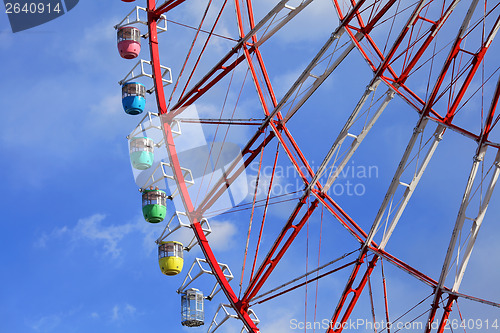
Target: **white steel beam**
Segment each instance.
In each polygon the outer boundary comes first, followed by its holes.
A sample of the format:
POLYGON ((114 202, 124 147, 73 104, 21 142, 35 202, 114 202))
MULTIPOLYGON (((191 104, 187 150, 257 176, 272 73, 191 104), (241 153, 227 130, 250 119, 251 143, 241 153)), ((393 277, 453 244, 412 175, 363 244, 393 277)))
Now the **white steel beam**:
MULTIPOLYGON (((340 174, 373 126, 389 103, 395 96, 395 93, 390 87, 386 93, 385 99, 368 122, 363 128, 359 134, 353 135, 347 131, 353 126, 358 115, 362 106, 366 100, 363 95, 362 101, 364 98, 363 104, 357 106, 349 119, 346 127, 344 127, 336 141, 339 143, 334 144, 332 153, 340 148, 344 140, 347 136, 354 138, 354 139, 343 159, 336 168, 332 175, 328 179, 322 191, 325 194, 340 174)), ((330 159, 334 154, 329 155, 330 159)))
POLYGON ((397 190, 400 185, 408 187, 403 196, 402 207, 393 218, 391 222, 389 232, 384 235, 383 242, 379 245, 379 249, 383 249, 387 243, 401 216, 401 215, 413 192, 421 178, 424 171, 435 151, 445 129, 445 128, 439 125, 434 134, 435 139, 429 149, 423 162, 419 169, 414 175, 410 185, 401 182, 401 178, 408 165, 408 162, 417 140, 421 136, 428 122, 428 118, 420 118, 419 121, 407 146, 386 194, 374 221, 364 245, 368 246, 373 240, 378 231, 386 212, 388 220, 391 214, 392 203, 397 190))
POLYGON ((479 151, 475 157, 469 176, 460 207, 454 228, 452 234, 451 239, 447 251, 438 283, 436 288, 438 289, 442 288, 446 279, 448 275, 450 265, 453 258, 454 252, 459 235, 463 227, 466 216, 466 211, 470 201, 470 196, 472 192, 474 182, 480 165, 484 158, 487 146, 482 146, 479 151))
POLYGON ((284 5, 282 9, 284 8, 289 10, 289 14, 288 12, 273 28, 269 30, 262 36, 259 39, 255 44, 256 48, 262 44, 278 31, 289 21, 299 13, 314 0, 307 0, 302 2, 298 7, 292 7, 288 5, 284 5))
MULTIPOLYGON (((340 38, 344 31, 342 28, 338 33, 333 33, 320 51, 299 77, 285 96, 282 101, 277 107, 274 113, 278 112, 288 101, 292 95, 299 96, 300 89, 306 80, 310 77, 315 78, 314 82, 307 89, 302 98, 289 109, 282 122, 285 123, 289 121, 291 117, 292 117, 317 89, 329 76, 356 46, 352 42, 342 53, 338 58, 334 60, 330 66, 320 75, 313 75, 312 70, 320 63, 321 63, 326 52, 333 44, 336 41, 340 38)), ((363 35, 358 33, 356 36, 360 39, 362 39, 363 35)))
POLYGON ((441 140, 444 133, 445 129, 444 127, 439 125, 436 129, 434 135, 434 139, 428 150, 426 155, 410 183, 402 185, 407 187, 403 195, 402 201, 399 206, 387 230, 384 234, 384 237, 379 245, 379 249, 384 249, 392 234, 402 214, 422 176, 436 149, 441 140))
MULTIPOLYGON (((499 177, 500 173, 500 149, 497 153, 494 163, 494 171, 484 197, 478 213, 476 217, 473 222, 468 243, 465 251, 464 256, 461 262, 457 274, 456 272, 455 281, 452 290, 456 292, 459 288, 461 283, 470 258, 479 230, 481 226, 487 209, 494 189, 499 177)), ((465 202, 461 203, 468 205, 469 201, 465 202)), ((463 228, 463 221, 462 226, 463 228)))
MULTIPOLYGON (((380 79, 374 79, 367 87, 364 93, 357 104, 355 108, 349 117, 346 123, 343 128, 340 132, 316 173, 311 183, 313 187, 320 178, 325 170, 328 164, 344 141, 349 136, 349 130, 354 124, 361 109, 366 102, 368 98, 377 88, 381 81, 380 79)), ((325 186, 332 186, 327 184, 331 181, 329 178, 325 186)), ((322 191, 326 192, 328 189, 322 191)))

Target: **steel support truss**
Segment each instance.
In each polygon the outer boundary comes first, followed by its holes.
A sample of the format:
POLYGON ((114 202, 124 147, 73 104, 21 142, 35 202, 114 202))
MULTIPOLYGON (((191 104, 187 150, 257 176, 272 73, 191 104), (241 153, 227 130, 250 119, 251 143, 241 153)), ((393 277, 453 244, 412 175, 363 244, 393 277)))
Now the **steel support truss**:
MULTIPOLYGON (((479 147, 473 163, 457 218, 438 283, 435 289, 435 293, 428 319, 425 332, 430 332, 437 312, 443 295, 443 289, 446 279, 450 273, 452 266, 456 263, 452 262, 454 255, 459 259, 451 292, 457 292, 461 283, 475 243, 494 189, 500 174, 500 150, 497 152, 495 160, 492 166, 493 171, 478 212, 471 216, 467 216, 471 200, 471 195, 477 190, 474 186, 478 170, 483 162, 487 146, 483 145, 479 147), (466 245, 463 249, 460 243, 456 244, 462 233, 466 234, 469 229, 469 238, 466 245), (471 221, 471 225, 464 222, 471 221)), ((442 333, 445 329, 452 307, 459 295, 449 293, 437 331, 438 333, 442 333)), ((481 177, 479 187, 480 187, 487 176, 481 177)))
MULTIPOLYGON (((174 105, 168 113, 163 88, 161 67, 159 59, 156 20, 162 14, 185 1, 172 0, 155 9, 155 0, 148 0, 149 26, 151 61, 159 114, 166 115, 164 122, 165 141, 175 181, 193 230, 212 272, 238 316, 249 332, 260 332, 248 312, 248 303, 256 295, 279 260, 314 210, 321 203, 364 246, 331 321, 347 320, 379 258, 384 258, 430 285, 437 287, 438 283, 384 251, 386 245, 446 129, 451 128, 460 132, 451 122, 456 109, 464 95, 461 90, 444 120, 431 108, 443 81, 437 81, 430 98, 424 103, 404 85, 409 73, 417 64, 423 52, 416 53, 404 69, 401 75, 396 75, 390 64, 404 38, 408 38, 408 30, 418 20, 426 20, 420 10, 430 1, 420 1, 390 52, 384 57, 369 35, 371 30, 397 0, 388 1, 365 25, 360 19, 359 11, 365 1, 354 2, 348 15, 340 15, 342 22, 280 102, 276 99, 258 48, 312 1, 303 1, 300 6, 294 8, 286 5, 290 1, 282 0, 257 24, 253 23, 252 5, 250 0, 243 1, 249 14, 250 31, 245 35, 239 1, 235 0, 241 39, 224 58, 218 63, 174 105), (283 229, 249 285, 242 299, 238 299, 228 283, 212 252, 200 223, 204 213, 275 136, 278 140, 306 186, 304 194, 287 221, 283 229), (229 168, 224 178, 219 180, 198 207, 193 207, 177 157, 170 124, 174 118, 245 60, 249 66, 266 118, 258 130, 243 149, 244 160, 241 167, 235 169, 240 161, 235 161, 229 168), (354 139, 336 170, 341 170, 347 163, 396 92, 420 112, 421 116, 370 232, 366 234, 326 193, 339 174, 332 173, 323 187, 319 179, 347 137, 354 139), (318 172, 314 173, 285 125, 307 100, 354 48, 358 48, 374 71, 374 77, 331 149, 318 172), (429 119, 437 120, 438 124, 424 158, 410 180, 405 183, 401 179, 418 138, 422 136, 429 119), (350 132, 370 95, 375 93, 381 81, 389 85, 385 97, 364 127, 356 134, 350 132), (360 43, 365 37, 380 57, 380 66, 370 60, 360 43), (333 59, 335 45, 346 30, 352 42, 343 48, 341 54, 333 59), (373 241, 382 222, 389 226, 379 246, 373 241), (311 195, 315 198, 298 223, 294 224, 295 219, 311 195), (399 206, 390 206, 401 185, 404 189, 399 206), (375 253, 366 270, 362 271, 361 263, 367 258, 368 251, 375 253), (353 289, 353 285, 358 274, 362 274, 361 282, 353 289), (322 68, 318 65, 329 58, 328 66, 322 68), (344 307, 351 292, 353 296, 348 306, 344 307), (258 73, 264 77, 264 85, 259 82, 258 73), (268 126, 272 130, 268 135, 262 135, 268 126), (293 232, 285 239, 284 234, 292 228, 293 232), (279 13, 283 18, 277 22, 273 22, 279 13), (263 35, 257 38, 257 33, 263 31, 263 35), (271 100, 271 105, 266 104, 266 100, 271 100), (387 72, 393 77, 388 79, 387 72), (256 54, 256 61, 251 55, 256 54)), ((488 38, 475 57, 475 62, 467 74, 462 90, 466 90, 493 38, 500 24, 498 20, 488 38)), ((423 48, 427 48, 459 1, 451 4, 431 27, 423 48)), ((445 75, 450 63, 462 49, 458 46, 453 48, 443 69, 441 76, 445 75)), ((456 298, 459 294, 443 287, 441 290, 456 298)), ((455 45, 460 45, 463 35, 458 34, 455 45)), ((461 131, 474 139, 479 137, 461 131)))

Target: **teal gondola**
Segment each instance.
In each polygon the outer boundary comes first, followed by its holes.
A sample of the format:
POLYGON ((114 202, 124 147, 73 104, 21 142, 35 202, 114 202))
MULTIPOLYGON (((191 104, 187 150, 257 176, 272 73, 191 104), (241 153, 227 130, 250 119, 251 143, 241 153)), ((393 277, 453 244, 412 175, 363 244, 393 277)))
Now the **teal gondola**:
POLYGON ((133 168, 140 170, 145 170, 151 167, 153 163, 154 157, 154 144, 153 140, 147 137, 133 137, 130 141, 130 150, 130 158, 133 168))

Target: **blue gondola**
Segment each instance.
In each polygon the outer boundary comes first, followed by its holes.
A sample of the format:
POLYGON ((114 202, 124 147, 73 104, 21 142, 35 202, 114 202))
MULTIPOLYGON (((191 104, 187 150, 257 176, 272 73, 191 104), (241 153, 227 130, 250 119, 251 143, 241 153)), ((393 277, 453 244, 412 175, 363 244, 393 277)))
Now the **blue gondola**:
POLYGON ((131 115, 135 115, 139 114, 143 112, 145 107, 145 87, 143 84, 135 82, 129 82, 122 85, 122 101, 123 107, 126 113, 131 115))

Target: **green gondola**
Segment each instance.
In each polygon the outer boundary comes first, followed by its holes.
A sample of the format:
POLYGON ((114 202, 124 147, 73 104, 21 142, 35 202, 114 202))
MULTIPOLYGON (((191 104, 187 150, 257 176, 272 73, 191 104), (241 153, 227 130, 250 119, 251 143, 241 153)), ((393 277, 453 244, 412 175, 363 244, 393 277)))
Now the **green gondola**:
POLYGON ((151 223, 158 223, 164 220, 166 213, 166 202, 167 196, 165 192, 161 190, 159 190, 157 186, 154 190, 152 187, 143 191, 142 198, 142 207, 143 213, 145 220, 151 223))

